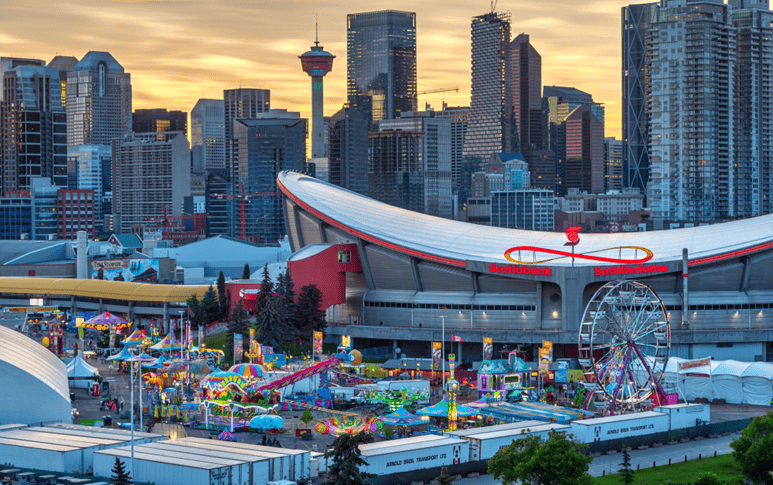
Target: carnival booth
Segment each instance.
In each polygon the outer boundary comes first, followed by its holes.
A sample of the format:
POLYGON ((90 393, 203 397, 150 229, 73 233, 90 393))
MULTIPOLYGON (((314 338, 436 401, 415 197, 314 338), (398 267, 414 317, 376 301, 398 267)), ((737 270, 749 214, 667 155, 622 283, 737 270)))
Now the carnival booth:
POLYGON ((530 370, 523 360, 519 358, 512 353, 510 359, 506 360, 502 359, 498 360, 483 360, 477 374, 478 384, 478 391, 481 396, 487 395, 491 393, 499 392, 503 395, 507 395, 513 391, 519 390, 525 386, 524 381, 526 376, 530 370))
POLYGON ((99 378, 99 370, 86 362, 80 354, 79 354, 67 364, 68 385, 73 388, 91 388, 95 382, 95 378, 99 378))

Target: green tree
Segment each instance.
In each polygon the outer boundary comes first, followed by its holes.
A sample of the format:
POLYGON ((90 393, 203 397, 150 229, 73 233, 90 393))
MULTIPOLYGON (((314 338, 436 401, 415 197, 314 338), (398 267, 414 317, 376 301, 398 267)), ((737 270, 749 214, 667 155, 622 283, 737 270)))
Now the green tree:
POLYGON ((189 312, 191 323, 193 327, 197 327, 203 324, 203 318, 201 310, 201 303, 198 299, 194 293, 186 302, 188 307, 190 311, 189 312))
POLYGON ((124 463, 117 458, 116 458, 114 466, 111 471, 112 471, 113 475, 111 478, 114 484, 115 485, 131 485, 132 483, 131 478, 128 472, 126 471, 124 463))
POLYGON ((220 315, 221 318, 226 318, 228 315, 228 306, 227 293, 224 274, 221 270, 216 283, 217 289, 217 293, 219 305, 220 315))
POLYGON ((296 308, 296 313, 297 327, 303 339, 312 340, 314 331, 323 331, 327 327, 327 323, 325 319, 325 312, 321 310, 322 296, 321 292, 315 284, 310 284, 303 287, 298 298, 298 302, 296 308))
MULTIPOLYGON (((249 315, 242 305, 241 300, 240 300, 231 312, 228 323, 229 341, 233 340, 233 335, 238 334, 245 334, 249 328, 249 315)), ((243 339, 246 343, 248 344, 248 339, 243 339)))
POLYGON ((629 450, 626 446, 623 450, 623 460, 620 464, 622 468, 617 471, 620 473, 623 485, 632 485, 634 482, 634 472, 631 468, 630 455, 629 450))
POLYGON ((243 270, 242 279, 250 279, 251 275, 250 268, 248 263, 245 263, 243 270))
POLYGON ((359 444, 368 442, 372 440, 371 436, 363 431, 357 434, 352 434, 344 433, 335 438, 333 442, 333 448, 325 454, 327 458, 332 458, 332 462, 329 467, 328 474, 330 478, 325 483, 325 485, 368 485, 371 483, 366 479, 375 475, 360 471, 360 467, 367 463, 362 459, 359 444))
POLYGON ((551 431, 546 441, 542 442, 540 436, 529 436, 516 440, 510 445, 501 449, 489 460, 488 471, 496 479, 500 479, 503 485, 513 485, 520 481, 523 485, 589 485, 593 482, 588 472, 592 457, 584 455, 587 446, 576 442, 562 434, 551 431))
POLYGON ((206 291, 200 305, 200 311, 203 325, 206 325, 220 319, 220 310, 217 295, 211 284, 206 291))
POLYGON ((301 416, 300 420, 308 427, 308 423, 312 421, 314 419, 313 416, 312 412, 307 408, 308 409, 305 409, 301 416))
POLYGON ((286 318, 278 296, 271 296, 265 306, 259 310, 257 318, 258 330, 258 340, 262 345, 271 346, 278 349, 284 343, 294 338, 294 332, 286 325, 286 318))
POLYGON ((773 414, 769 413, 765 416, 759 416, 754 418, 747 428, 743 430, 740 437, 732 441, 730 445, 733 449, 733 455, 736 461, 740 466, 745 476, 757 482, 766 483, 770 480, 770 473, 773 469, 773 414))
POLYGON ((439 482, 439 485, 452 485, 452 483, 457 477, 456 475, 452 476, 448 475, 447 469, 446 465, 441 468, 441 472, 440 476, 434 479, 439 482))
POLYGON ((281 296, 282 302, 290 328, 299 328, 298 322, 297 307, 295 301, 295 296, 294 283, 288 269, 285 267, 285 271, 278 276, 276 288, 277 293, 281 296))
POLYGON ((267 264, 263 267, 263 275, 259 291, 256 297, 256 311, 259 312, 266 306, 270 298, 274 293, 275 286, 270 277, 267 264))

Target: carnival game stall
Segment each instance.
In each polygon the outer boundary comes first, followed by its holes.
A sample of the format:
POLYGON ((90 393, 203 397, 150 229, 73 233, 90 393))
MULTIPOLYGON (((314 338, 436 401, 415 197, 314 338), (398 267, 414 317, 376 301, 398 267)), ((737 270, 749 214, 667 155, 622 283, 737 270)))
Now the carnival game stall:
POLYGON ((530 371, 529 367, 519 358, 514 356, 507 360, 502 359, 496 360, 486 360, 482 361, 477 374, 478 393, 482 396, 497 392, 501 393, 506 396, 513 392, 526 387, 525 382, 530 371))
POLYGON ((79 354, 67 364, 67 373, 69 386, 75 388, 91 388, 99 377, 99 370, 86 362, 80 354, 79 354))
MULTIPOLYGON (((416 411, 416 415, 425 416, 435 419, 435 423, 439 427, 448 420, 449 412, 449 407, 448 398, 444 397, 442 400, 434 405, 423 408, 416 411)), ((473 408, 462 405, 456 405, 456 413, 458 418, 468 418, 476 416, 480 414, 478 409, 473 408)))

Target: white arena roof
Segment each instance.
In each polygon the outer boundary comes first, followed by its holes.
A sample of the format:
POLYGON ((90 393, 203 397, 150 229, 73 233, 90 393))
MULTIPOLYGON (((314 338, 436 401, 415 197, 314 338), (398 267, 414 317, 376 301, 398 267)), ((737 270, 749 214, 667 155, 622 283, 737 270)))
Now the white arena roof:
MULTIPOLYGON (((571 248, 563 246, 568 240, 564 233, 507 229, 454 221, 400 209, 297 172, 281 172, 276 182, 285 195, 301 207, 329 224, 357 237, 406 254, 464 268, 467 261, 479 261, 509 264, 503 253, 513 247, 528 247, 512 254, 513 258, 541 263, 546 266, 572 266, 571 258, 534 250, 532 248, 571 252, 571 248)), ((703 264, 741 256, 773 247, 773 214, 733 222, 673 230, 614 234, 580 234, 580 242, 575 249, 576 253, 616 259, 640 260, 645 254, 640 248, 647 248, 654 255, 648 263, 668 262, 681 260, 683 247, 689 250, 690 265, 703 264)), ((599 265, 598 261, 577 258, 574 265, 581 266, 599 265)))
POLYGON ((29 424, 54 421, 72 422, 66 365, 47 349, 19 332, 0 326, 0 389, 5 390, 0 397, 0 423, 16 423, 29 424))

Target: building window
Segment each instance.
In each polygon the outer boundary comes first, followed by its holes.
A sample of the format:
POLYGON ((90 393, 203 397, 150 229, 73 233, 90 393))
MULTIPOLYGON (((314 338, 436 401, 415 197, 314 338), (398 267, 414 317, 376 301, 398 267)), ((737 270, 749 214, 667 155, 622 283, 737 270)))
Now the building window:
POLYGON ((349 263, 351 260, 351 251, 346 250, 348 251, 339 251, 338 254, 338 262, 341 263, 349 263))

